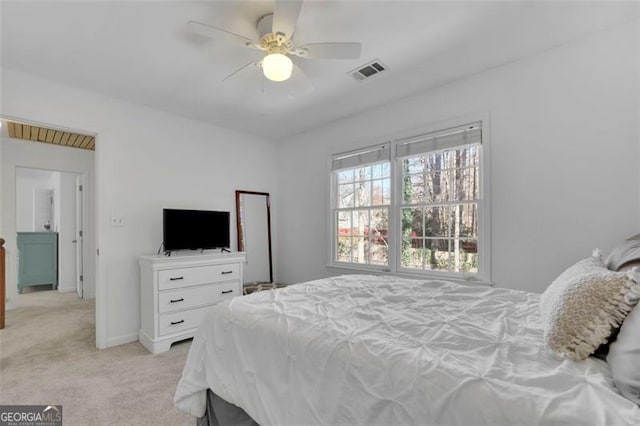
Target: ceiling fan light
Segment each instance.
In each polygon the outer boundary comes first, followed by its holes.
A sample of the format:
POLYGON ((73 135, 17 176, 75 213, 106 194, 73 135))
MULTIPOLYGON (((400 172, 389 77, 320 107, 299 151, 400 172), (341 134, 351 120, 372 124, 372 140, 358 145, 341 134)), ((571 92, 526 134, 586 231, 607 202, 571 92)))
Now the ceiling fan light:
POLYGON ((279 82, 289 79, 292 73, 293 63, 289 57, 280 53, 273 53, 266 55, 262 61, 262 67, 265 77, 272 81, 279 82))

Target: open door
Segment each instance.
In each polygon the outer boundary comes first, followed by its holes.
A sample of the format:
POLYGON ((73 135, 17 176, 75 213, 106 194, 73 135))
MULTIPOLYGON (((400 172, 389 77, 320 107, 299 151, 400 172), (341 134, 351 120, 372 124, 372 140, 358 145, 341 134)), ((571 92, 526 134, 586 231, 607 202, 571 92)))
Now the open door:
POLYGON ((76 212, 75 217, 75 238, 73 241, 75 245, 76 265, 76 287, 77 293, 80 298, 83 298, 84 289, 83 288, 83 219, 82 221, 83 215, 83 183, 81 175, 76 175, 76 187, 75 208, 76 212))

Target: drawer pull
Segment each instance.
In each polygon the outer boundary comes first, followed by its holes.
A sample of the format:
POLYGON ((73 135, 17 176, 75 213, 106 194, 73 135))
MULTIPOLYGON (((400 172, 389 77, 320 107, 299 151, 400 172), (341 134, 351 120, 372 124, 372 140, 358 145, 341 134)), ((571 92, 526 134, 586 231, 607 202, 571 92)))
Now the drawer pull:
POLYGON ((231 293, 234 291, 232 290, 225 290, 227 291, 222 291, 222 294, 226 294, 231 293))
POLYGON ((184 298, 180 298, 178 299, 174 299, 170 300, 170 303, 175 303, 184 301, 184 298))
POLYGON ((170 281, 182 280, 185 278, 182 276, 178 277, 172 277, 171 276, 170 281))
POLYGON ((180 320, 180 321, 171 322, 171 325, 176 325, 182 323, 184 323, 184 320, 180 320))
POLYGON ((233 271, 222 271, 221 274, 224 275, 233 273, 233 271))

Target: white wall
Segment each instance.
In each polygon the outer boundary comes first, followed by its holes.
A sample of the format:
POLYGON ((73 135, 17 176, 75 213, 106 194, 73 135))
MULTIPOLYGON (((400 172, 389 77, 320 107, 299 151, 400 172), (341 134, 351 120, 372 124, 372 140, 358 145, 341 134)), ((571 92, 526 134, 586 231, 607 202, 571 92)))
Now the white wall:
MULTIPOLYGON (((6 240, 7 257, 6 262, 6 274, 7 308, 13 308, 13 300, 16 296, 17 270, 17 262, 16 229, 18 223, 16 215, 17 183, 17 173, 26 168, 49 170, 42 173, 51 173, 51 170, 66 171, 83 174, 87 177, 87 198, 86 202, 87 220, 87 234, 86 245, 83 252, 88 264, 85 273, 85 298, 95 297, 95 267, 92 255, 95 251, 95 236, 92 230, 94 226, 93 217, 93 194, 92 190, 94 175, 94 155, 91 151, 67 148, 55 145, 8 138, 1 138, 0 143, 0 151, 2 151, 2 161, 0 171, 2 178, 1 197, 2 222, 0 226, 0 233, 6 240)), ((65 274, 68 262, 68 253, 63 252, 59 263, 65 274)), ((54 180, 50 178, 48 185, 53 186, 54 180)), ((60 187, 57 192, 61 192, 60 187)))
MULTIPOLYGON (((60 177, 54 171, 42 170, 18 168, 16 172, 16 232, 43 232, 47 230, 40 226, 35 223, 43 221, 38 219, 38 215, 36 211, 36 193, 43 190, 48 191, 55 190, 57 186, 56 177, 60 177)), ((51 230, 54 230, 54 223, 52 226, 51 230)))
POLYGON ((342 271, 326 268, 328 236, 328 158, 330 154, 384 141, 385 137, 475 112, 490 114, 491 137, 492 247, 492 280, 498 286, 541 292, 565 268, 575 261, 589 256, 593 248, 600 247, 606 254, 617 242, 639 231, 639 188, 638 169, 640 132, 638 127, 640 59, 638 41, 638 21, 536 55, 363 113, 288 139, 279 146, 278 227, 281 231, 278 248, 278 272, 280 280, 289 283, 327 276, 342 271))
MULTIPOLYGON (((248 135, 69 87, 9 70, 2 69, 2 114, 96 133, 96 186, 97 204, 100 284, 98 298, 104 297, 108 304, 104 312, 97 303, 97 320, 103 318, 107 328, 106 341, 100 341, 101 332, 98 328, 98 345, 105 346, 136 340, 140 322, 139 301, 139 279, 137 256, 156 252, 162 240, 162 207, 170 207, 235 211, 235 189, 262 191, 276 194, 276 154, 273 143, 248 135), (110 216, 123 217, 125 227, 110 227, 110 216)), ((235 232, 231 232, 232 245, 235 249, 235 232)))

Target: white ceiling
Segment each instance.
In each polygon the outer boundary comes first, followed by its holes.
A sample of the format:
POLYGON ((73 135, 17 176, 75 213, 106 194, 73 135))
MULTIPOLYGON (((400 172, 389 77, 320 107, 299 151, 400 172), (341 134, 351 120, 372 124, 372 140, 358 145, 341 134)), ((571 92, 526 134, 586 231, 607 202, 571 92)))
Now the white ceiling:
POLYGON ((53 1, 1 0, 1 66, 226 127, 278 140, 411 94, 509 62, 639 17, 638 2, 556 2, 544 1, 518 2, 440 1, 307 1, 303 5, 294 39, 296 44, 331 41, 360 41, 363 47, 361 60, 298 60, 299 64, 315 88, 310 91, 298 77, 284 83, 265 82, 258 69, 250 68, 225 82, 220 81, 236 69, 261 56, 261 52, 247 49, 224 37, 213 40, 187 34, 184 25, 192 18, 254 38, 257 18, 273 10, 273 1, 246 2, 242 1, 53 1), (386 73, 359 83, 347 72, 377 57, 390 68, 386 73))

